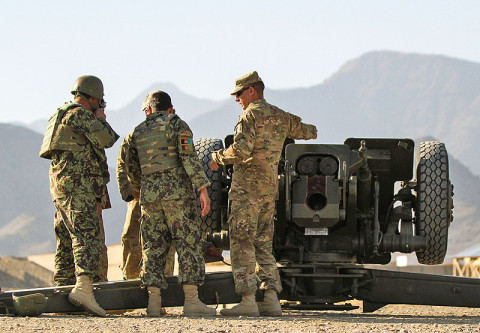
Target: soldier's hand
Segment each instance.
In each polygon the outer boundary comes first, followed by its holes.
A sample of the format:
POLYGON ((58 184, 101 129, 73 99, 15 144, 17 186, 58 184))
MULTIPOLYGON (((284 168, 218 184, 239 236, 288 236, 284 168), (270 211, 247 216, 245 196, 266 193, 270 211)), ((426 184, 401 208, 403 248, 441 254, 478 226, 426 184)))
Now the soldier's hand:
POLYGON ((200 200, 202 213, 200 214, 203 216, 205 216, 209 213, 210 209, 210 201, 206 187, 205 187, 200 190, 200 200))
POLYGON ((314 134, 313 139, 317 139, 317 133, 315 133, 315 136, 314 134))
POLYGON ((105 118, 106 120, 106 114, 104 113, 104 109, 102 108, 100 108, 96 110, 94 114, 97 119, 100 118, 105 118))
POLYGON ((212 160, 210 166, 211 170, 215 170, 214 171, 218 170, 219 166, 218 165, 215 161, 212 160))

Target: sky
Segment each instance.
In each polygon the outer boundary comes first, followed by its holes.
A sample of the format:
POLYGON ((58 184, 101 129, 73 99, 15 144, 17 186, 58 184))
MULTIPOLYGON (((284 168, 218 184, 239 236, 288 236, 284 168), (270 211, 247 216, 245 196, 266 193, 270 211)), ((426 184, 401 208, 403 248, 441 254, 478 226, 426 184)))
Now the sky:
POLYGON ((154 83, 172 83, 187 94, 213 100, 228 99, 236 78, 256 69, 269 89, 282 89, 304 87, 320 84, 347 62, 371 51, 385 50, 412 53, 442 55, 480 63, 480 0, 453 0, 312 0, 308 1, 260 0, 229 1, 225 0, 177 0, 173 1, 147 0, 128 1, 118 0, 41 0, 0 0, 0 67, 0 122, 26 122, 48 118, 63 102, 71 99, 70 90, 77 77, 86 74, 97 75, 104 82, 107 111, 121 108, 154 83))

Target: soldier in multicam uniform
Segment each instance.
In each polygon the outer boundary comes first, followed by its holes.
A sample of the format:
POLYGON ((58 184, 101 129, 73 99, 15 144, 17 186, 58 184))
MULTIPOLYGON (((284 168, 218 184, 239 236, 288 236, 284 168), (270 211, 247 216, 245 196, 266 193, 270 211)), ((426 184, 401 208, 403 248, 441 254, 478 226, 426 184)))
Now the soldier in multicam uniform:
POLYGON ((235 100, 241 105, 244 111, 240 116, 235 127, 234 142, 229 148, 213 152, 211 167, 215 171, 219 164, 234 164, 234 170, 229 197, 232 202, 229 219, 230 251, 236 292, 242 296, 242 302, 230 309, 221 309, 221 315, 232 316, 244 315, 251 316, 268 315, 273 316, 282 314, 277 294, 283 289, 273 253, 273 244, 275 203, 278 187, 278 164, 286 137, 294 139, 316 139, 317 131, 315 126, 302 123, 300 118, 267 103, 263 97, 264 84, 255 71, 236 79, 236 87, 231 94, 236 96, 235 100), (261 282, 260 288, 265 290, 264 302, 257 305, 255 298, 257 283, 256 274, 261 282))
POLYGON ((126 218, 122 235, 121 236, 122 250, 122 270, 124 279, 134 279, 139 277, 142 260, 142 256, 140 236, 140 224, 141 210, 139 202, 134 198, 139 196, 139 194, 135 192, 127 175, 127 171, 125 167, 125 158, 128 148, 126 141, 125 139, 121 144, 118 155, 116 171, 118 187, 123 200, 127 202, 127 209, 126 218))
POLYGON ((54 222, 57 245, 55 260, 55 280, 58 285, 70 283, 74 275, 76 283, 68 297, 71 303, 82 307, 90 313, 103 317, 107 313, 98 305, 93 295, 92 282, 106 279, 106 250, 103 223, 101 216, 103 208, 109 208, 110 204, 106 187, 109 177, 104 149, 112 146, 119 137, 105 120, 103 84, 97 77, 89 75, 78 77, 71 91, 74 96, 74 102, 66 103, 56 111, 49 121, 40 153, 41 157, 52 160, 49 173, 51 195, 56 209, 54 222))
POLYGON ((166 92, 156 90, 147 95, 146 120, 137 126, 127 137, 128 151, 125 158, 128 175, 134 190, 141 193, 136 199, 140 201, 142 212, 140 231, 142 239, 143 263, 141 278, 143 285, 147 286, 149 296, 147 315, 154 317, 161 315, 161 289, 168 287, 164 275, 165 260, 172 242, 178 254, 179 269, 178 280, 182 283, 185 296, 184 315, 188 316, 203 315, 216 315, 215 309, 209 308, 198 299, 197 287, 203 283, 205 274, 205 264, 201 251, 201 236, 200 223, 193 184, 200 193, 201 212, 204 217, 210 210, 210 201, 206 189, 210 184, 196 154, 192 140, 192 133, 187 124, 174 114, 170 97, 166 92))

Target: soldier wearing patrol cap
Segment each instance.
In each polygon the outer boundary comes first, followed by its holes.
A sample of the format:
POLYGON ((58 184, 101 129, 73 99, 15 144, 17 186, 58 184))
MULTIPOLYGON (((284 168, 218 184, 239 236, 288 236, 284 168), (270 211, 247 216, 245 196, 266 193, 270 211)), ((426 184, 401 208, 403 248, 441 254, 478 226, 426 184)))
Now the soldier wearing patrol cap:
POLYGON ((244 111, 239 117, 234 134, 234 143, 227 148, 212 152, 211 169, 216 170, 219 164, 234 164, 234 171, 229 196, 232 202, 229 218, 230 252, 236 292, 242 296, 242 302, 230 309, 221 309, 221 315, 232 316, 246 315, 251 316, 265 315, 278 316, 282 313, 277 295, 282 289, 280 277, 273 254, 273 244, 275 203, 278 187, 278 165, 286 138, 299 139, 316 139, 317 131, 315 126, 302 123, 300 118, 266 102, 263 96, 264 84, 257 72, 253 71, 237 79, 232 94, 244 111), (256 304, 255 297, 257 286, 257 276, 261 283, 260 288, 265 290, 263 303, 256 304), (256 263, 258 268, 256 273, 256 263))
POLYGON ((210 209, 210 200, 207 193, 207 188, 210 184, 195 151, 192 133, 188 125, 174 113, 170 97, 166 92, 156 90, 148 95, 144 104, 146 120, 139 124, 126 138, 128 149, 125 157, 127 174, 130 179, 136 198, 140 203, 142 212, 140 230, 142 240, 143 264, 141 275, 142 284, 147 287, 149 297, 147 315, 154 317, 161 315, 161 289, 168 287, 164 274, 165 262, 169 248, 173 242, 178 255, 179 268, 178 279, 183 285, 185 295, 184 316, 207 316, 216 314, 215 309, 209 308, 198 299, 197 286, 203 284, 205 273, 205 264, 201 251, 201 231, 194 187, 200 192, 201 214, 206 216, 210 209))
POLYGON ((49 120, 40 153, 41 157, 53 160, 49 170, 51 195, 56 209, 54 221, 57 249, 55 256, 55 269, 54 280, 57 285, 76 284, 68 296, 70 302, 98 316, 106 316, 105 312, 97 303, 93 295, 92 282, 106 280, 107 268, 105 240, 102 218, 102 209, 110 208, 106 184, 109 180, 108 168, 104 149, 112 146, 119 137, 106 121, 103 85, 99 78, 91 75, 83 75, 76 80, 71 91, 75 101, 66 103, 55 112, 49 120))

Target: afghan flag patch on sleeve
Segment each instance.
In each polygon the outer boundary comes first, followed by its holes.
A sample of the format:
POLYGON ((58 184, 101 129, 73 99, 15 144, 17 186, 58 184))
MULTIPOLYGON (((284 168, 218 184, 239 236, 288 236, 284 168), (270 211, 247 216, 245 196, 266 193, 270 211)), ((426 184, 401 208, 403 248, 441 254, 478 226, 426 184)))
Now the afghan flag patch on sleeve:
POLYGON ((180 151, 183 153, 192 153, 194 152, 192 140, 192 133, 188 131, 181 131, 179 134, 180 147, 180 151))

